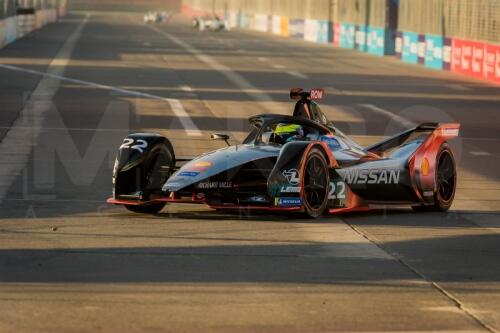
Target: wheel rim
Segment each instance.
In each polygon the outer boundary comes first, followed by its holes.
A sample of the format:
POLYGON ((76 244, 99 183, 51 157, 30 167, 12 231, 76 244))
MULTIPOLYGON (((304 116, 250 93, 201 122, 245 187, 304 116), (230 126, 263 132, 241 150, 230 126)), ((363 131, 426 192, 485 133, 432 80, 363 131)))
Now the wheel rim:
POLYGON ((453 198, 455 187, 456 178, 455 177, 455 168, 452 156, 446 151, 441 154, 438 164, 437 181, 437 185, 439 196, 444 202, 448 202, 453 198))
POLYGON ((320 209, 324 203, 325 199, 327 195, 327 179, 326 170, 323 165, 322 160, 316 156, 312 156, 308 161, 305 170, 304 189, 305 199, 308 206, 313 209, 320 209))

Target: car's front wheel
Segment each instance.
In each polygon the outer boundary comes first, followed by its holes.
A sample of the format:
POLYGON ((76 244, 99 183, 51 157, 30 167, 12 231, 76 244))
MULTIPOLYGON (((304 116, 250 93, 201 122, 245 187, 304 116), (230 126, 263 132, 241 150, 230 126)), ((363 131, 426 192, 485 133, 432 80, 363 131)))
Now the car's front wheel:
MULTIPOLYGON (((143 193, 147 199, 152 194, 159 193, 163 185, 170 176, 173 169, 173 157, 171 152, 164 143, 157 143, 150 150, 142 167, 141 173, 142 177, 143 193)), ((126 205, 125 207, 129 210, 136 213, 152 214, 160 212, 166 204, 164 201, 159 203, 156 203, 144 205, 126 205)))
POLYGON ((319 149, 313 148, 307 156, 303 168, 303 187, 302 191, 303 199, 303 204, 305 212, 309 217, 316 218, 322 215, 326 209, 328 201, 328 195, 329 179, 328 164, 324 155, 319 149))

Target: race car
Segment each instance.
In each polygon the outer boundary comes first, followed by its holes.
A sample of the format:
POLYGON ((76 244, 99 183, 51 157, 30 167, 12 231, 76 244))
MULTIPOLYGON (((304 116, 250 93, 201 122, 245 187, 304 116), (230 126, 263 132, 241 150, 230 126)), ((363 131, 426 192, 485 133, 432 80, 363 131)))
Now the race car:
POLYGON ((144 16, 144 23, 148 23, 146 24, 153 23, 160 23, 167 22, 169 17, 166 11, 159 12, 155 12, 149 11, 151 12, 147 12, 144 16))
POLYGON ((217 31, 226 30, 230 30, 229 23, 227 20, 224 20, 218 17, 217 15, 213 16, 205 15, 206 16, 199 17, 195 17, 192 22, 193 26, 194 27, 200 31, 209 30, 217 31))
POLYGON ((410 205, 415 211, 447 211, 453 203, 457 181, 456 163, 448 141, 459 135, 460 124, 423 123, 368 147, 358 145, 329 121, 316 102, 325 95, 322 89, 305 90, 292 88, 289 96, 296 101, 293 115, 263 114, 250 117, 251 131, 241 144, 229 145, 229 136, 225 134, 212 134, 212 139, 224 140, 228 146, 191 159, 176 159, 174 148, 168 138, 155 133, 135 133, 126 137, 118 152, 113 172, 113 194, 108 203, 124 206, 131 211, 139 213, 158 213, 168 203, 189 203, 204 204, 218 210, 256 210, 278 212, 299 212, 313 218, 329 213, 340 213, 369 210, 372 204, 410 205))

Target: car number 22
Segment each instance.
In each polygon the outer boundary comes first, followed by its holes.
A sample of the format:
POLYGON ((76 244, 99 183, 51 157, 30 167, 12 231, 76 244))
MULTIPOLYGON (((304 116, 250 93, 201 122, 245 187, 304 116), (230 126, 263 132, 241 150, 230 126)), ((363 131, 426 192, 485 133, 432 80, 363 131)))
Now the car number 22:
POLYGON ((330 182, 329 189, 328 199, 332 200, 335 199, 341 199, 341 200, 346 198, 345 192, 346 190, 346 185, 344 182, 338 181, 340 182, 330 182))
POLYGON ((135 140, 131 138, 125 138, 122 145, 121 144, 120 149, 133 149, 137 150, 141 153, 145 152, 144 151, 148 146, 148 145, 147 141, 141 139, 135 140))

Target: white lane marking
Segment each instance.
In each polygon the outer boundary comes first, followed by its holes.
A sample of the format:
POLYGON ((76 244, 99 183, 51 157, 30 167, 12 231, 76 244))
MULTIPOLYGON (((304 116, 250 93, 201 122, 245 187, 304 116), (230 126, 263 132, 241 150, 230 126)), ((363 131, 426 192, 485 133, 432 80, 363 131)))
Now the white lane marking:
POLYGON ((5 175, 0 180, 0 202, 1 202, 12 184, 28 163, 28 158, 33 148, 37 143, 45 116, 52 106, 52 100, 59 88, 61 81, 57 78, 64 74, 67 65, 77 42, 91 15, 87 14, 66 41, 49 65, 47 71, 48 76, 43 76, 31 95, 29 100, 20 113, 3 139, 0 143, 0 156, 9 156, 9 163, 0 163, 1 174, 5 175))
POLYGON ((447 86, 453 89, 461 91, 471 91, 472 89, 468 87, 464 86, 460 84, 448 84, 447 86))
MULTIPOLYGON (((257 88, 241 75, 233 71, 228 67, 218 62, 214 59, 189 44, 174 36, 156 27, 149 25, 144 26, 162 35, 171 41, 184 49, 200 61, 206 64, 226 77, 230 81, 242 89, 249 90, 247 94, 255 100, 259 102, 273 102, 273 99, 263 91, 257 88)), ((263 108, 268 109, 267 105, 262 105, 263 108)))
POLYGON ((147 47, 150 47, 151 45, 151 43, 149 42, 144 42, 143 45, 147 47))
POLYGON ((190 86, 186 85, 180 85, 179 87, 182 91, 189 92, 193 92, 193 90, 190 86))
POLYGON ((288 74, 295 77, 302 79, 309 79, 309 76, 299 72, 295 71, 287 71, 287 75, 288 74))
POLYGON ((492 155, 488 152, 482 151, 473 151, 469 152, 471 155, 478 156, 488 156, 492 155))
POLYGON ((374 112, 389 118, 403 127, 408 128, 415 127, 416 125, 415 123, 387 110, 383 109, 371 104, 358 104, 358 106, 368 109, 374 112))
POLYGON ((87 81, 65 77, 58 74, 48 72, 46 73, 34 70, 31 70, 15 66, 0 64, 0 68, 1 68, 42 76, 45 78, 55 79, 61 81, 69 82, 92 87, 94 88, 112 91, 122 94, 158 100, 166 102, 169 104, 176 117, 178 117, 188 136, 202 136, 202 133, 194 123, 185 110, 179 100, 171 98, 167 98, 147 93, 134 91, 87 81))
POLYGON ((195 125, 185 110, 182 104, 179 100, 175 99, 168 99, 170 105, 175 114, 179 119, 181 123, 185 129, 188 136, 200 136, 202 135, 200 131, 195 125))
POLYGON ((283 69, 286 67, 283 65, 274 64, 274 65, 271 66, 274 67, 276 69, 283 69))
POLYGON ((263 57, 259 57, 258 60, 262 62, 266 62, 269 60, 267 58, 263 57))

